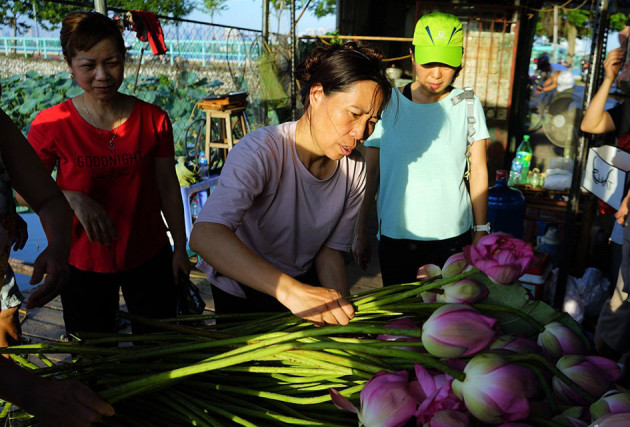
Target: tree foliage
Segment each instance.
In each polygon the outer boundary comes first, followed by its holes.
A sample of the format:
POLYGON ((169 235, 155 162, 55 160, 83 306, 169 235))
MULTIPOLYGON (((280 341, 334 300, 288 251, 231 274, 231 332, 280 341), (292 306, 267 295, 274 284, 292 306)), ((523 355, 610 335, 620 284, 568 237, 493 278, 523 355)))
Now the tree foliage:
POLYGON ((203 10, 207 12, 210 18, 210 22, 212 23, 215 15, 227 10, 228 6, 227 4, 227 0, 203 0, 203 4, 202 6, 203 10))

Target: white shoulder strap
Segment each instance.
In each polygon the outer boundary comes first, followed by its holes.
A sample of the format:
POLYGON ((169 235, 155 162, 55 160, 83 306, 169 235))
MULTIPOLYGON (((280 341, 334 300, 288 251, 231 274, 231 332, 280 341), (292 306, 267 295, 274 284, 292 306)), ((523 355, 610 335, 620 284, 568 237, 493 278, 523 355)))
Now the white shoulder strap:
POLYGON ((474 107, 474 92, 472 88, 466 87, 462 93, 452 98, 452 104, 455 105, 465 99, 466 101, 467 133, 467 143, 466 156, 467 166, 464 176, 467 180, 470 175, 470 148, 475 141, 474 137, 475 133, 475 123, 476 123, 474 107))

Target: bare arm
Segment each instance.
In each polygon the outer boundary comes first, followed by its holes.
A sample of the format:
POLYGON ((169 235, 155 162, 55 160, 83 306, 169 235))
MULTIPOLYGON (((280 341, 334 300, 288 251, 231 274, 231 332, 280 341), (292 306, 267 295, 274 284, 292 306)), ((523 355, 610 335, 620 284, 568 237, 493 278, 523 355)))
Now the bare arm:
POLYGON ((355 233, 355 241, 353 247, 353 253, 355 261, 364 272, 371 260, 371 250, 367 233, 367 222, 370 211, 375 200, 379 184, 380 174, 380 149, 373 147, 366 147, 366 186, 365 195, 357 217, 357 221, 355 233))
MULTIPOLYGON (((488 139, 476 141, 470 148, 471 154, 471 166, 469 182, 470 186, 470 195, 472 204, 474 225, 484 225, 487 221, 488 199, 488 176, 486 154, 488 139)), ((475 233, 473 243, 477 243, 478 240, 486 234, 486 232, 480 231, 475 233)))
POLYGON ((107 403, 100 399, 98 395, 82 384, 75 381, 67 381, 53 382, 38 376, 16 365, 12 362, 0 357, 0 398, 8 400, 36 417, 42 425, 61 425, 71 427, 80 427, 87 426, 98 421, 103 416, 114 416, 114 409, 107 403))
POLYGON ((340 251, 323 246, 315 259, 315 264, 319 280, 323 287, 334 289, 338 291, 345 296, 349 295, 350 290, 348 285, 344 259, 342 254, 340 251))
POLYGON ((196 222, 193 228, 190 239, 190 247, 222 274, 254 289, 274 297, 295 315, 318 324, 347 324, 353 315, 353 310, 349 303, 345 301, 340 293, 333 289, 309 286, 296 280, 290 276, 282 272, 250 250, 235 234, 232 230, 221 224, 205 222, 196 222))
POLYGON ((175 162, 173 158, 163 158, 159 157, 155 159, 156 167, 156 180, 162 206, 162 210, 174 242, 173 267, 174 276, 176 283, 179 272, 187 276, 190 272, 191 267, 186 248, 186 237, 184 219, 184 214, 181 193, 175 170, 175 162))
POLYGON ((619 48, 611 51, 604 62, 604 67, 605 75, 602 83, 598 90, 591 100, 584 114, 580 127, 582 131, 594 134, 599 134, 615 130, 615 126, 609 113, 605 111, 605 104, 613 83, 621 67, 621 63, 624 53, 623 49, 619 48))
POLYGON ((48 241, 47 247, 37 258, 34 263, 34 269, 31 279, 31 284, 39 283, 46 273, 45 284, 32 294, 27 303, 27 308, 42 306, 55 297, 61 290, 66 280, 68 272, 67 258, 69 254, 72 222, 72 213, 64 196, 28 142, 17 127, 4 112, 0 109, 0 126, 3 130, 5 135, 0 141, 2 154, 13 186, 16 190, 39 216, 48 241))

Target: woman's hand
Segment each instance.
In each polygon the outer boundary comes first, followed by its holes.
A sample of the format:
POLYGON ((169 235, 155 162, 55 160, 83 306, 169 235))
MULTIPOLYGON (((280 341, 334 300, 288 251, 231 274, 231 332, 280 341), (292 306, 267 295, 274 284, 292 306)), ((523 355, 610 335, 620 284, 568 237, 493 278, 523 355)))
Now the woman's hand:
POLYGON ((335 325, 347 325, 354 316, 354 309, 352 305, 344 299, 341 293, 333 289, 328 288, 311 286, 295 281, 285 298, 278 298, 280 302, 284 305, 295 315, 305 320, 311 321, 318 326, 323 326, 324 324, 335 325))
POLYGON ((72 209, 82 225, 90 242, 96 241, 100 244, 109 245, 113 240, 117 240, 118 237, 115 225, 101 204, 97 202, 90 197, 83 193, 74 191, 63 191, 72 209))
POLYGON ((28 239, 28 229, 27 224, 24 220, 19 214, 15 213, 15 227, 13 239, 12 243, 14 244, 13 249, 15 251, 23 249, 28 239))
POLYGON ((615 214, 616 221, 621 225, 625 226, 628 215, 630 211, 630 190, 621 202, 619 210, 615 214))
POLYGON ((474 234, 472 244, 475 245, 476 245, 481 238, 488 234, 487 232, 483 231, 475 231, 474 234))
POLYGON ((172 263, 173 269, 174 279, 175 283, 178 283, 179 274, 182 274, 186 277, 190 276, 191 266, 190 260, 187 253, 185 249, 175 249, 173 253, 172 263))
POLYGON ((371 246, 369 241, 364 233, 357 233, 354 241, 352 246, 352 250, 354 257, 355 261, 364 272, 367 268, 371 261, 371 246))
POLYGON ((604 61, 605 78, 609 79, 613 81, 617 76, 620 70, 625 53, 625 49, 621 48, 618 48, 611 51, 608 55, 604 61))
MULTIPOLYGON (((96 422, 103 416, 114 416, 114 410, 112 406, 105 402, 94 392, 86 386, 73 380, 57 381, 43 381, 37 388, 29 403, 25 409, 34 415, 43 426, 83 427, 88 426, 96 422)), ((15 387, 21 387, 18 383, 15 387)))
POLYGON ((34 285, 40 282, 44 277, 44 283, 33 292, 29 298, 26 305, 27 309, 42 307, 61 293, 67 283, 69 272, 67 253, 54 247, 49 246, 37 257, 34 263, 30 284, 34 285))

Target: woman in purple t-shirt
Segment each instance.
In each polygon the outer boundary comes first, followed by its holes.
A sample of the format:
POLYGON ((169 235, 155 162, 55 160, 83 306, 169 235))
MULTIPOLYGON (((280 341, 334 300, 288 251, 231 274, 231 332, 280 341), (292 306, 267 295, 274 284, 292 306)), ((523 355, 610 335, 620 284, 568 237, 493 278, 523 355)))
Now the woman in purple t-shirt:
POLYGON ((297 316, 319 324, 347 324, 354 314, 354 309, 343 297, 349 293, 342 252, 350 250, 355 219, 362 200, 365 184, 363 157, 353 149, 369 136, 391 94, 390 85, 381 68, 380 56, 374 49, 348 44, 316 48, 298 68, 304 113, 298 121, 259 129, 247 135, 232 149, 222 170, 219 182, 199 216, 191 234, 190 247, 202 257, 199 267, 206 272, 212 286, 216 315, 224 314, 289 310, 297 316))

